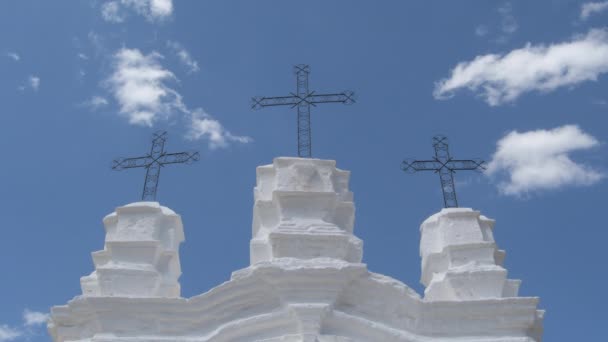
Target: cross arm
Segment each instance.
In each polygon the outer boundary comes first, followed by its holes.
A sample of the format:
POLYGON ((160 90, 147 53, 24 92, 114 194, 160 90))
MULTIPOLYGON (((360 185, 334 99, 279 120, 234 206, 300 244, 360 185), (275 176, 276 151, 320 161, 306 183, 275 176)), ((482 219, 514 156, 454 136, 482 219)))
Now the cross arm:
POLYGON ((311 104, 324 103, 336 103, 351 104, 355 102, 354 92, 350 91, 345 91, 340 93, 322 94, 317 94, 311 93, 307 96, 305 100, 311 104))
POLYGON ((252 102, 251 109, 260 109, 265 107, 278 106, 294 106, 298 104, 301 100, 298 96, 292 95, 291 96, 269 97, 256 97, 252 98, 252 102))
POLYGON ((112 167, 113 170, 120 170, 133 168, 137 168, 146 167, 153 161, 152 157, 148 155, 148 156, 128 158, 120 158, 113 160, 112 167))
POLYGON ((165 154, 158 159, 159 164, 164 165, 169 164, 184 163, 189 164, 199 160, 200 158, 199 152, 181 152, 177 153, 169 153, 165 154))
POLYGON ((471 170, 482 171, 486 170, 486 166, 485 161, 481 160, 453 160, 453 159, 444 164, 449 169, 453 171, 464 170, 471 170))
POLYGON ((428 171, 437 171, 441 169, 442 165, 441 163, 435 160, 404 160, 401 165, 402 170, 407 172, 428 171))

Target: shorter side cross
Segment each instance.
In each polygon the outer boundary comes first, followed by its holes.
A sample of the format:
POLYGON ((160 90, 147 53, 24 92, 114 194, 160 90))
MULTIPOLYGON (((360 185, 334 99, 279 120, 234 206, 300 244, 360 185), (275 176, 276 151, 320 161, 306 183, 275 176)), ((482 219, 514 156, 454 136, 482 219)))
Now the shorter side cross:
POLYGON ((458 207, 453 174, 457 171, 468 170, 482 171, 486 169, 485 161, 481 160, 462 160, 452 159, 449 153, 448 144, 448 139, 444 136, 438 135, 433 138, 433 146, 435 150, 435 157, 431 160, 404 160, 401 165, 402 170, 411 173, 422 171, 432 171, 439 174, 444 200, 444 206, 447 208, 453 208, 458 207))
POLYGON ((167 153, 163 150, 167 137, 167 132, 160 131, 153 134, 152 147, 150 153, 144 156, 129 158, 120 158, 113 161, 112 169, 117 171, 134 168, 146 168, 146 174, 142 196, 142 201, 155 201, 157 192, 160 173, 161 168, 166 165, 173 164, 184 163, 189 164, 199 160, 200 156, 198 152, 189 152, 167 153))

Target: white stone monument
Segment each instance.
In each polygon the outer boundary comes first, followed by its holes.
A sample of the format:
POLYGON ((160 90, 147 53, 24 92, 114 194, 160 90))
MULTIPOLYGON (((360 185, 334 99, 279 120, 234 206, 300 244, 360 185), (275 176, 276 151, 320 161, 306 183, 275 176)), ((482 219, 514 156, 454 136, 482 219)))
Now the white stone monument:
POLYGON ((230 280, 200 295, 188 299, 180 297, 178 278, 180 273, 178 247, 183 238, 181 222, 176 214, 154 202, 141 202, 122 207, 106 218, 106 244, 103 251, 93 253, 95 272, 81 280, 83 293, 65 305, 53 307, 49 330, 55 342, 211 341, 318 342, 450 342, 541 342, 543 312, 537 309, 538 297, 517 297, 518 281, 508 280, 506 270, 502 266, 504 251, 497 249, 492 232, 494 222, 467 208, 445 209, 426 220, 421 227, 422 282, 426 288, 424 298, 396 279, 369 272, 362 262, 362 241, 353 235, 354 213, 353 194, 348 190, 349 172, 337 169, 334 161, 296 158, 278 158, 270 165, 259 167, 257 171, 249 267, 233 273, 230 280))

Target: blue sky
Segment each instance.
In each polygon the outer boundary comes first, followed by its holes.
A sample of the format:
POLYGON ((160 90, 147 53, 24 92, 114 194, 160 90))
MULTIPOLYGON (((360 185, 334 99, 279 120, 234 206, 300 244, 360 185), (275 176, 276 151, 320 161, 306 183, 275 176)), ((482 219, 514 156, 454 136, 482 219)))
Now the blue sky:
POLYGON ((255 166, 270 163, 274 157, 296 155, 295 112, 285 107, 250 111, 250 97, 287 95, 295 90, 293 64, 310 64, 310 88, 319 92, 354 90, 358 101, 350 106, 328 104, 312 109, 313 157, 336 159, 339 167, 352 171, 351 184, 357 207, 355 233, 365 241, 364 260, 372 271, 390 275, 420 292, 419 224, 442 207, 442 198, 436 174, 404 174, 399 166, 402 159, 432 157, 431 137, 439 133, 449 137, 454 158, 482 158, 490 162, 488 174, 464 173, 456 175, 460 206, 472 207, 497 220, 495 236, 500 247, 507 250, 506 266, 512 278, 522 278, 521 295, 541 297, 541 307, 547 310, 544 336, 547 341, 574 341, 585 331, 585 340, 598 341, 606 335, 600 323, 608 321, 604 292, 608 285, 602 253, 608 234, 603 217, 608 171, 607 142, 608 3, 562 0, 522 1, 229 1, 130 0, 68 1, 19 0, 0 3, 0 146, 4 146, 0 176, 3 243, 0 252, 0 341, 49 341, 42 323, 48 310, 80 294, 79 277, 92 272, 91 252, 103 248, 102 218, 114 208, 140 199, 144 170, 111 171, 111 160, 120 156, 138 156, 148 152, 152 131, 168 130, 168 151, 199 150, 202 158, 197 164, 164 168, 157 199, 182 215, 187 239, 181 250, 183 296, 191 298, 229 279, 230 272, 247 266, 255 166))

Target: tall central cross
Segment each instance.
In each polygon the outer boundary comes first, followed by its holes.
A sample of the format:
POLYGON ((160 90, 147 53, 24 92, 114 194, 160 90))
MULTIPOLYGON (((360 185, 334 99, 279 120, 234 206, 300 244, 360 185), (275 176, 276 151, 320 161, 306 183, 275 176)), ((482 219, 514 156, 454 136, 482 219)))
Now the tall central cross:
POLYGON ((433 138, 433 146, 435 150, 435 157, 431 160, 407 160, 403 161, 401 167, 403 171, 414 173, 418 171, 433 171, 439 174, 444 200, 444 206, 447 208, 453 208, 458 207, 453 174, 457 171, 468 170, 482 171, 486 169, 485 162, 481 160, 462 160, 452 159, 449 153, 447 137, 438 135, 433 138))
POLYGON ((164 147, 168 134, 164 131, 160 131, 153 134, 152 147, 150 153, 144 156, 129 158, 120 158, 113 161, 112 169, 117 171, 126 169, 137 168, 146 168, 146 174, 142 196, 142 201, 155 201, 161 168, 169 164, 187 163, 188 164, 199 160, 200 156, 198 152, 188 152, 166 153, 164 147))
POLYGON ((315 107, 320 103, 337 103, 350 104, 354 103, 354 93, 351 91, 346 91, 339 93, 317 94, 313 91, 309 91, 308 78, 311 68, 307 65, 301 64, 294 67, 294 71, 297 77, 297 84, 296 93, 292 93, 288 96, 272 97, 254 97, 252 100, 252 109, 260 109, 264 107, 281 106, 289 106, 297 108, 298 156, 304 158, 311 158, 311 134, 310 111, 311 106, 315 107))

